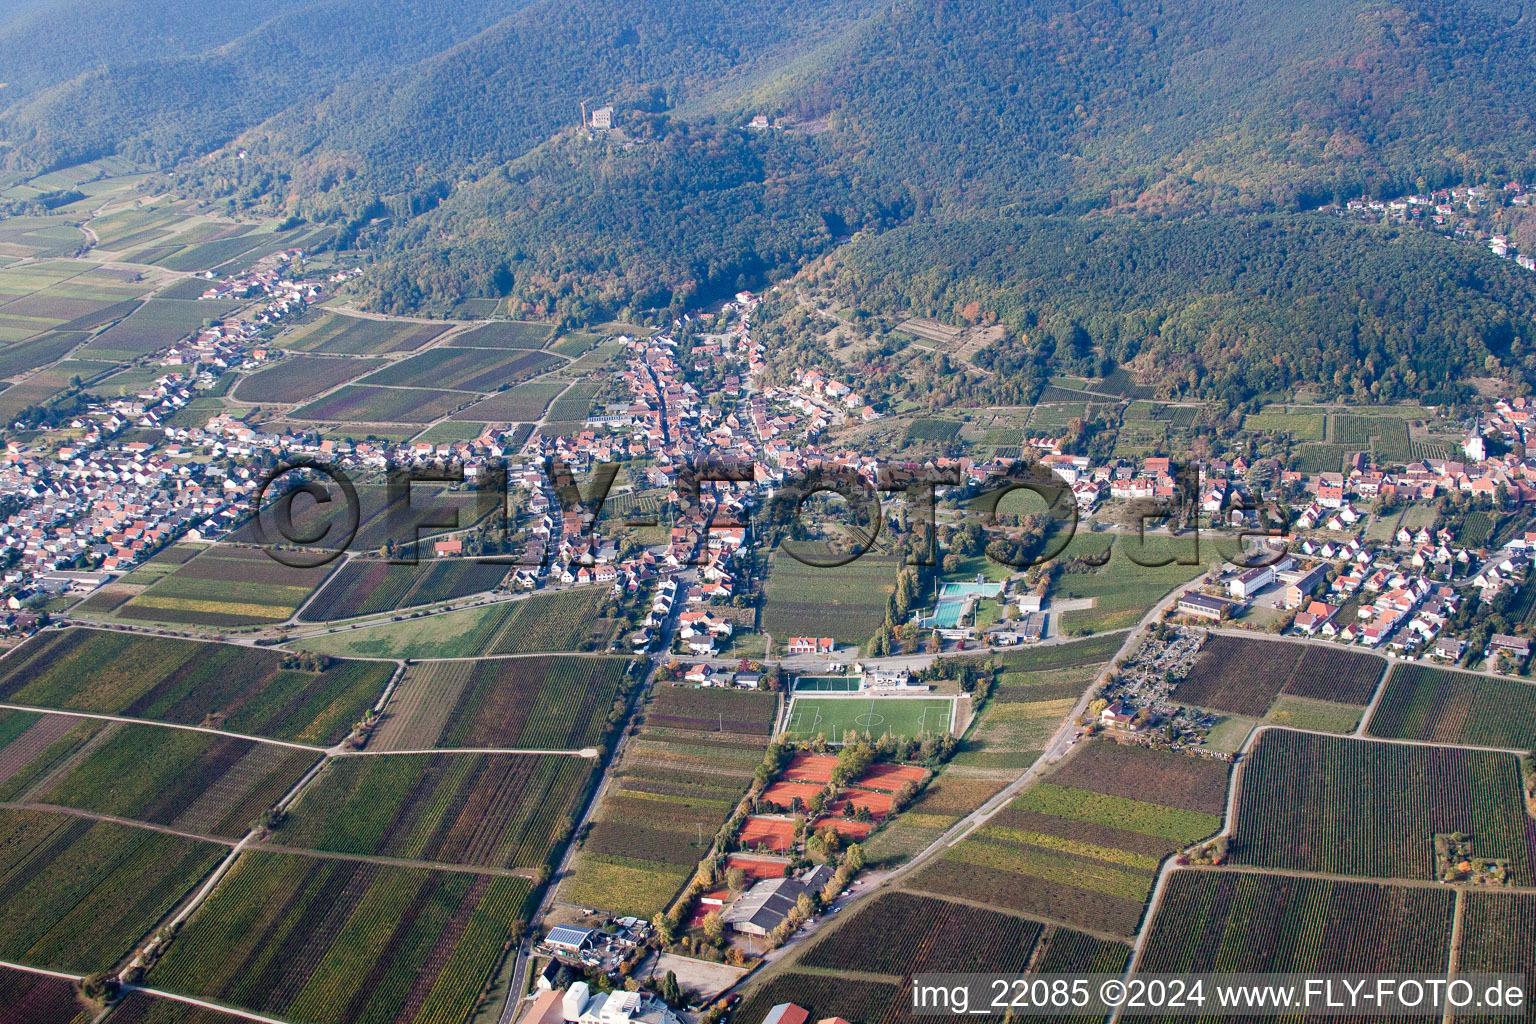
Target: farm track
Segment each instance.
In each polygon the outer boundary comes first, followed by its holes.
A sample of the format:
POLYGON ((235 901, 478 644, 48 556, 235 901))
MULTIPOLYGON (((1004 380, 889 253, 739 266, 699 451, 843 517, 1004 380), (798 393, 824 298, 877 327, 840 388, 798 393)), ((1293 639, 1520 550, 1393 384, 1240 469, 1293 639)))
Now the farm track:
POLYGON ((413 859, 370 854, 354 854, 320 850, 258 840, 245 844, 245 849, 302 856, 308 858, 366 863, 392 867, 500 877, 512 877, 531 880, 537 870, 532 868, 505 868, 413 859))
POLYGON ((511 755, 566 756, 594 759, 597 755, 597 748, 587 747, 579 749, 541 749, 480 747, 476 748, 432 748, 373 750, 368 749, 352 750, 337 750, 329 755, 335 758, 403 755, 473 755, 478 754, 511 755))
POLYGON ((0 710, 19 711, 55 715, 133 725, 143 725, 194 732, 324 754, 333 749, 309 744, 273 739, 208 727, 166 722, 158 720, 135 718, 126 716, 42 707, 4 702, 0 702, 0 710))
POLYGON ((186 831, 169 826, 149 823, 143 821, 43 802, 27 801, 0 802, 0 808, 55 813, 81 818, 112 823, 187 839, 211 843, 232 848, 237 845, 233 840, 195 832, 186 831))

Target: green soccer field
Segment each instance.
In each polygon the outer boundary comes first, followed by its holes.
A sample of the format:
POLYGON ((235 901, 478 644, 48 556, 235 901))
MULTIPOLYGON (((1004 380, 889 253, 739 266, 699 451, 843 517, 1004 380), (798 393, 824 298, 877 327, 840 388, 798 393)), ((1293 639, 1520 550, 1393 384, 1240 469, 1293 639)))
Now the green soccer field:
POLYGON ((950 731, 953 719, 953 700, 948 698, 860 697, 812 697, 796 696, 792 701, 785 731, 797 739, 811 739, 820 734, 833 742, 841 742, 847 731, 852 730, 878 737, 887 733, 899 736, 919 736, 927 734, 942 734, 950 731))

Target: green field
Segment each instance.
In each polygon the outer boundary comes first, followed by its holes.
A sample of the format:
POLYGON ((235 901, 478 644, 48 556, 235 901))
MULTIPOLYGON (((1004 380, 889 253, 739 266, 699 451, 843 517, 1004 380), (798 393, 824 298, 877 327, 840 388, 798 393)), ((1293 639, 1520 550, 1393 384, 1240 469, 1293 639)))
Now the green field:
POLYGON ((1016 775, 1036 759, 1102 667, 1098 661, 1077 666, 1053 669, 1025 670, 1005 666, 992 698, 969 727, 953 763, 972 769, 1016 775))
POLYGON ((243 379, 234 392, 234 397, 243 402, 297 403, 306 401, 322 392, 368 373, 381 365, 381 360, 296 356, 243 379))
POLYGON ((417 349, 448 329, 448 324, 428 324, 400 321, 387 321, 325 313, 278 336, 276 344, 285 349, 329 354, 380 355, 417 349))
POLYGON ((0 711, 0 755, 16 770, 0 784, 0 800, 28 800, 167 826, 192 834, 234 838, 244 835, 263 811, 278 801, 319 758, 315 752, 192 731, 28 712, 0 711))
POLYGON ((304 649, 333 654, 396 658, 445 658, 605 649, 618 624, 599 615, 609 596, 608 588, 594 586, 581 589, 534 595, 529 598, 393 622, 304 639, 295 645, 304 649))
POLYGON ((223 846, 114 823, 37 810, 0 809, 0 875, 7 881, 0 893, 0 958, 40 967, 84 973, 105 970, 124 957, 227 851, 223 846))
POLYGON ((568 835, 596 762, 592 759, 566 755, 404 754, 390 757, 341 757, 330 760, 273 834, 274 841, 285 846, 346 853, 373 854, 432 862, 506 868, 539 866, 561 846, 556 835, 568 835))
POLYGON ((598 807, 593 825, 582 844, 573 868, 562 883, 558 895, 564 901, 647 918, 666 908, 708 851, 718 830, 752 782, 754 769, 760 764, 772 730, 776 699, 768 693, 660 685, 643 707, 642 727, 625 748, 624 759, 598 807))
POLYGON ((888 734, 899 736, 943 735, 952 729, 954 704, 949 698, 865 697, 812 697, 796 696, 791 704, 784 731, 795 739, 808 740, 823 735, 833 742, 841 742, 848 731, 877 737, 888 734))
POLYGON ((793 689, 795 693, 830 692, 848 693, 858 691, 861 686, 861 678, 856 676, 799 676, 795 680, 793 689))
POLYGON ((1129 936, 1135 931, 1162 860, 1183 846, 1219 831, 1229 768, 1224 763, 1181 754, 1099 741, 1080 745, 1042 781, 1034 784, 919 874, 911 886, 940 895, 975 899, 997 907, 1056 920, 1098 932, 1129 936))
POLYGON ((552 324, 524 321, 494 321, 473 328, 452 338, 451 343, 457 347, 499 349, 539 349, 544 347, 553 334, 554 328, 552 324))
POLYGON ((895 558, 868 553, 845 565, 833 567, 807 565, 780 551, 774 554, 764 590, 766 600, 762 615, 762 627, 781 645, 791 636, 833 636, 839 644, 863 644, 882 625, 889 596, 894 589, 899 565, 895 558))
POLYGON ((1143 543, 1133 535, 1079 533, 1070 540, 1059 557, 1066 560, 1086 555, 1096 560, 1108 553, 1108 562, 1089 572, 1066 572, 1059 576, 1052 592, 1052 599, 1093 599, 1093 608, 1061 612, 1061 629, 1070 635, 1098 632, 1134 626, 1156 602, 1176 586, 1193 578, 1205 570, 1209 559, 1217 556, 1215 547, 1208 542, 1197 545, 1191 540, 1149 534, 1143 543), (1175 559, 1164 566, 1145 566, 1136 561, 1153 562, 1170 557, 1175 559), (1180 560, 1199 555, 1194 564, 1181 564, 1180 560))
POLYGON ((0 700, 37 707, 113 714, 193 725, 214 723, 230 731, 321 745, 339 742, 379 697, 395 666, 385 662, 335 661, 317 672, 283 665, 284 653, 254 648, 84 628, 42 632, 9 655, 0 668, 0 700))
POLYGON ((1288 411, 1283 407, 1267 407, 1259 413, 1244 417, 1243 425, 1245 430, 1272 433, 1289 433, 1293 439, 1300 441, 1321 441, 1325 439, 1326 419, 1322 412, 1310 412, 1288 411))
POLYGON ((286 566, 259 549, 219 545, 208 548, 113 611, 118 618, 215 627, 253 625, 282 621, 289 618, 310 593, 329 575, 335 565, 307 568, 286 566))
POLYGON ((168 991, 207 998, 301 1024, 349 1024, 360 1021, 395 1021, 422 1024, 466 1020, 518 922, 526 915, 531 886, 526 879, 396 867, 253 850, 244 854, 189 921, 150 973, 148 985, 168 991))
POLYGON ((489 348, 461 348, 438 346, 401 360, 375 372, 361 383, 371 386, 425 387, 484 392, 491 392, 537 374, 559 363, 557 358, 546 353, 489 348))
POLYGON ((451 419, 481 422, 504 422, 533 421, 540 418, 553 399, 569 386, 568 380, 546 378, 523 383, 452 414, 451 419))

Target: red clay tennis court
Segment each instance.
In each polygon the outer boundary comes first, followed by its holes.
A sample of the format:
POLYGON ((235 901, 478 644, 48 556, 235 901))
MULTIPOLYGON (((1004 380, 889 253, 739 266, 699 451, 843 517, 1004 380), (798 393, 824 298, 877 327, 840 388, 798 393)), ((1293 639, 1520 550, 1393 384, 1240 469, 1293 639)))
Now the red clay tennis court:
POLYGON ((837 763, 835 755, 797 754, 793 758, 783 774, 784 779, 825 784, 831 780, 832 773, 837 763))
POLYGON ((792 846, 794 825, 793 820, 750 816, 745 821, 738 841, 744 849, 753 850, 762 847, 778 852, 785 852, 792 846))
POLYGON ((824 816, 815 821, 812 827, 813 831, 819 833, 830 825, 842 836, 861 840, 869 835, 874 829, 874 824, 869 822, 860 822, 838 817, 824 816))
POLYGON ((795 781, 779 781, 770 785, 762 792, 761 800, 784 807, 791 807, 793 800, 797 797, 807 804, 819 793, 823 792, 825 787, 814 783, 795 781))
POLYGON ((886 791, 895 791, 908 781, 916 785, 922 783, 927 770, 919 766, 878 763, 873 765, 858 779, 852 784, 867 789, 886 791))
POLYGON ((724 869, 740 868, 749 876, 755 879, 762 879, 782 877, 786 874, 787 866, 786 861, 763 858, 734 853, 727 855, 724 869))
POLYGON ((874 817, 881 818, 890 813, 893 801, 891 794, 855 789, 848 789, 843 792, 839 799, 828 805, 826 809, 829 814, 840 815, 845 803, 851 803, 855 809, 867 808, 874 817))

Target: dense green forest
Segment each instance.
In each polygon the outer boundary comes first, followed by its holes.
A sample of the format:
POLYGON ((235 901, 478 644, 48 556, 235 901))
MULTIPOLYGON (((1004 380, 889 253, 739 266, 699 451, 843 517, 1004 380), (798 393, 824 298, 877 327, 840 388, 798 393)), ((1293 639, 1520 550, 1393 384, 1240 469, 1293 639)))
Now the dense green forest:
POLYGON ((977 365, 997 371, 1001 387, 1025 388, 1062 368, 1095 377, 1124 364, 1162 395, 1252 396, 1310 380, 1363 399, 1397 400, 1418 397, 1471 376, 1511 369, 1536 380, 1536 274, 1419 229, 1375 229, 1319 214, 1218 216, 1149 223, 1126 218, 973 220, 935 227, 908 226, 861 237, 818 264, 805 276, 844 302, 897 317, 938 315, 955 322, 996 318, 1010 327, 1009 339, 976 355, 977 365))
POLYGON ((345 0, 263 2, 235 5, 178 2, 168 5, 121 0, 105 7, 58 0, 0 26, 0 67, 8 84, 0 92, 0 152, 10 166, 49 169, 114 153, 154 166, 202 154, 292 106, 306 107, 347 80, 384 81, 391 72, 443 52, 521 7, 526 0, 480 0, 473 4, 444 4, 437 0, 392 0, 362 5, 345 0))

